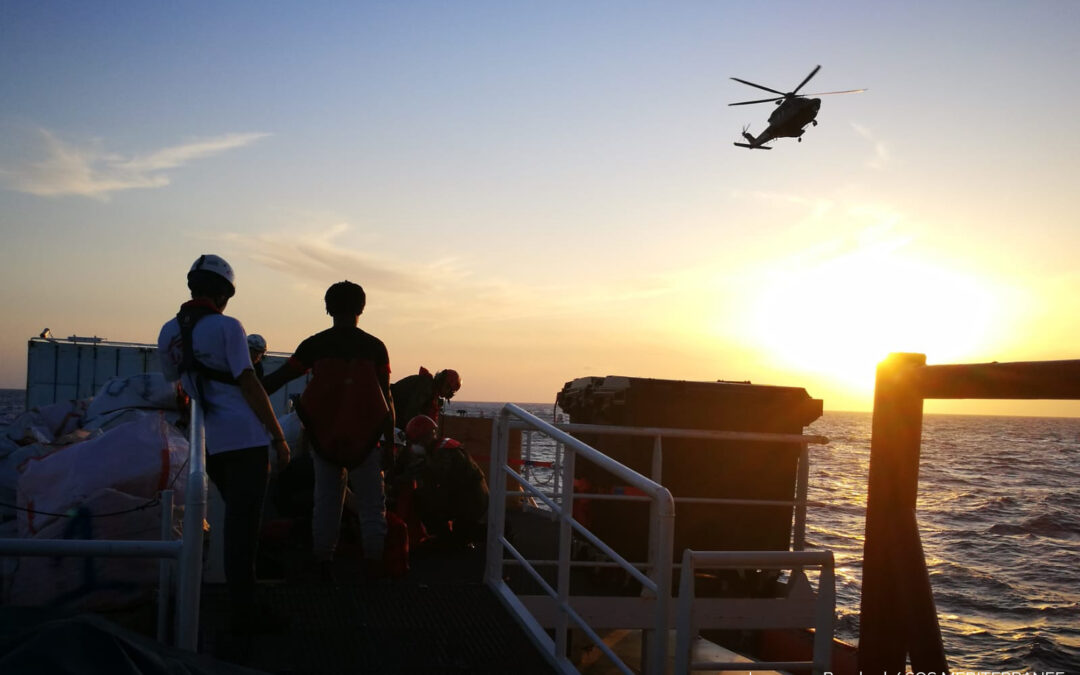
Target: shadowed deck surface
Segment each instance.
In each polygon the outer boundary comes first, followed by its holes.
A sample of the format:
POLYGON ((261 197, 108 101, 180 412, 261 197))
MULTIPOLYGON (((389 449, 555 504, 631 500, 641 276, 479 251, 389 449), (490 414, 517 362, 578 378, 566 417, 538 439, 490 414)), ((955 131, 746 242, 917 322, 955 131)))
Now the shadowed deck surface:
POLYGON ((223 586, 204 587, 201 610, 201 651, 225 661, 273 673, 319 674, 344 673, 550 673, 555 672, 493 593, 480 580, 482 557, 480 550, 413 560, 412 570, 404 580, 364 581, 354 560, 335 560, 334 582, 274 583, 262 588, 261 601, 292 621, 283 633, 248 636, 229 631, 226 593, 223 586))
POLYGON ((428 586, 406 582, 365 586, 279 587, 264 594, 268 604, 293 618, 286 633, 255 636, 238 636, 226 631, 223 592, 204 593, 204 649, 220 659, 273 673, 553 673, 552 669, 487 588, 479 584, 428 586))

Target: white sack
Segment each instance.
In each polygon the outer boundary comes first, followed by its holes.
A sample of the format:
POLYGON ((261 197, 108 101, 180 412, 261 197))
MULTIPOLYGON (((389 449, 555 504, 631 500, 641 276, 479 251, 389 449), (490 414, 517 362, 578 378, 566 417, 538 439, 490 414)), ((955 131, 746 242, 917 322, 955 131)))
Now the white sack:
POLYGON ((90 431, 100 430, 104 432, 125 424, 139 419, 147 415, 155 415, 162 414, 168 423, 175 425, 181 416, 181 412, 173 410, 162 411, 145 409, 125 408, 101 414, 97 416, 89 417, 84 421, 83 429, 90 431))
POLYGON ((105 488, 112 488, 145 500, 155 497, 159 491, 170 487, 175 490, 177 503, 183 503, 188 453, 188 442, 175 427, 167 423, 163 413, 157 412, 113 429, 95 438, 63 448, 42 457, 29 459, 19 466, 20 474, 17 487, 18 506, 32 511, 18 513, 20 536, 32 536, 56 517, 44 513, 62 514, 68 509, 83 502, 91 495, 105 488))
POLYGON ((167 382, 161 373, 155 372, 112 378, 105 383, 91 402, 86 414, 88 418, 97 417, 106 413, 126 408, 143 408, 173 410, 177 409, 177 403, 175 383, 167 382))
POLYGON ((79 428, 87 413, 90 399, 65 401, 33 408, 19 415, 8 427, 5 433, 6 437, 20 445, 35 443, 52 443, 58 437, 63 436, 79 428))

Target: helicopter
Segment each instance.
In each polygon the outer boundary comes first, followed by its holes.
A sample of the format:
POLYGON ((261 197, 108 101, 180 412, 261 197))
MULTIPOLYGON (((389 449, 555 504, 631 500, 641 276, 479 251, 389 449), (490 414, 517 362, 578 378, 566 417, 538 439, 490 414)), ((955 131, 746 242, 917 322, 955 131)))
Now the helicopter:
POLYGON ((857 93, 867 90, 859 89, 803 95, 797 93, 822 67, 817 65, 803 81, 792 91, 786 93, 735 77, 730 78, 744 84, 777 94, 777 97, 733 103, 729 106, 744 105, 768 102, 775 102, 777 107, 769 117, 768 121, 769 125, 761 134, 756 137, 747 131, 748 126, 743 128, 742 135, 748 143, 734 143, 734 145, 751 149, 773 149, 764 144, 781 137, 795 137, 800 143, 807 124, 818 125, 816 117, 820 108, 820 99, 807 97, 831 94, 857 93))

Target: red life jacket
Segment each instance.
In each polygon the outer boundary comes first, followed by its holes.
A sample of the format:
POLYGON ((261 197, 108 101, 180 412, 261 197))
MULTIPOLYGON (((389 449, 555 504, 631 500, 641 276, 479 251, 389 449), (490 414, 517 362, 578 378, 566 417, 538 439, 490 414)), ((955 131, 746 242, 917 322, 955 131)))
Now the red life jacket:
POLYGON ((311 435, 315 452, 326 461, 351 469, 362 463, 377 443, 390 409, 379 384, 374 364, 366 359, 323 358, 315 362, 312 371, 313 376, 303 392, 297 408, 298 415, 311 435))

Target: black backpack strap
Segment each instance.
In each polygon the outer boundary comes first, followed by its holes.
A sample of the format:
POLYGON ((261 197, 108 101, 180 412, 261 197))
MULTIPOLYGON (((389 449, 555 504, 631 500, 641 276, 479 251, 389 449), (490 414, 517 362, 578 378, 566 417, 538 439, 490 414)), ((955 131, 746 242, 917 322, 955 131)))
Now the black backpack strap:
POLYGON ((238 381, 229 372, 212 368, 199 361, 194 355, 193 342, 193 331, 196 324, 203 318, 216 312, 210 308, 198 305, 184 305, 177 314, 177 320, 180 328, 183 353, 178 369, 182 373, 192 373, 197 391, 192 393, 197 395, 198 401, 205 411, 209 409, 202 386, 202 379, 206 378, 227 384, 238 386, 238 381))

